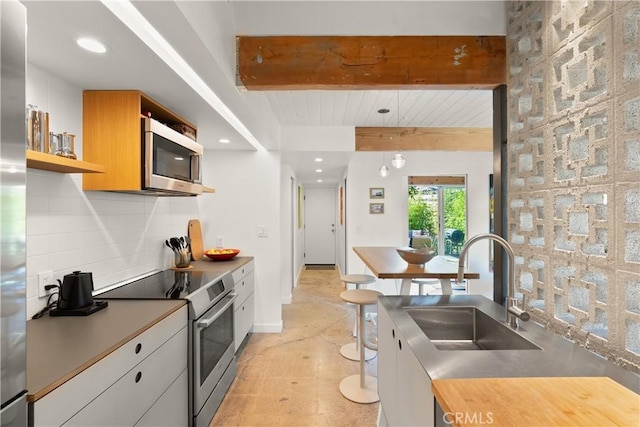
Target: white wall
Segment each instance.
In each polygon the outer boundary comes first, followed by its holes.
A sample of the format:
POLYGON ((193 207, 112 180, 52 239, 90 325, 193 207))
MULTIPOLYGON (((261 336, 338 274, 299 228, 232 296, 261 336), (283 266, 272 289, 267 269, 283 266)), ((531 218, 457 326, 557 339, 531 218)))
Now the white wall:
POLYGON ((303 200, 304 196, 304 188, 297 178, 295 180, 295 191, 294 196, 295 200, 294 207, 294 221, 295 225, 294 238, 294 270, 296 273, 294 284, 297 286, 298 279, 304 266, 304 247, 305 243, 304 224, 304 204, 303 200), (298 192, 300 188, 301 194, 300 198, 298 192), (299 213, 301 218, 299 223, 298 217, 299 213))
MULTIPOLYGON (((197 198, 163 198, 102 192, 82 192, 82 174, 63 174, 32 169, 27 170, 27 314, 29 318, 46 304, 46 298, 38 298, 37 273, 51 269, 56 280, 75 270, 92 272, 96 289, 157 269, 166 269, 172 265, 172 253, 163 243, 167 237, 187 234, 188 219, 201 216, 197 198)), ((50 113, 50 130, 56 132, 67 131, 76 135, 75 153, 82 159, 82 90, 75 86, 28 63, 26 95, 27 101, 50 113)))
POLYGON ((343 178, 340 182, 337 192, 338 198, 336 204, 338 211, 338 219, 336 225, 337 255, 337 259, 336 263, 341 273, 346 273, 346 229, 347 225, 346 218, 346 203, 347 199, 346 194, 346 179, 343 178), (343 192, 342 199, 343 204, 342 209, 342 224, 340 218, 340 189, 341 187, 343 192))
MULTIPOLYGON (((408 175, 466 175, 468 216, 468 237, 489 231, 489 175, 493 172, 492 153, 486 152, 436 152, 410 151, 404 153, 407 160, 405 168, 398 170, 392 169, 391 174, 385 178, 379 177, 378 170, 382 163, 382 154, 378 152, 356 152, 350 163, 347 178, 347 266, 348 273, 364 273, 365 265, 351 249, 355 246, 406 246, 408 242, 407 195, 408 175), (370 187, 381 187, 385 189, 384 207, 384 214, 369 214, 369 191, 370 187)), ((471 281, 469 288, 470 293, 481 294, 492 299, 493 276, 489 269, 489 244, 478 243, 470 249, 468 269, 480 273, 480 279, 471 281)), ((384 293, 395 292, 395 283, 391 281, 378 281, 384 293)), ((391 156, 388 152, 385 158, 389 166, 391 156)))
POLYGON ((283 267, 283 254, 289 251, 281 246, 281 224, 280 211, 282 180, 279 152, 255 151, 205 151, 205 163, 203 167, 203 181, 217 190, 211 197, 201 196, 201 218, 203 229, 203 238, 205 246, 213 246, 217 235, 224 237, 224 246, 241 249, 241 255, 250 255, 255 257, 255 314, 256 318, 254 332, 279 332, 282 328, 281 305, 281 271, 283 267), (269 237, 257 237, 257 226, 267 227, 269 237))
POLYGON ((281 300, 282 304, 291 304, 293 281, 297 279, 297 275, 293 273, 295 256, 294 250, 295 246, 295 238, 297 227, 294 223, 295 218, 295 205, 296 183, 294 175, 290 167, 284 164, 281 169, 280 208, 280 219, 282 250, 280 279, 281 281, 281 300))

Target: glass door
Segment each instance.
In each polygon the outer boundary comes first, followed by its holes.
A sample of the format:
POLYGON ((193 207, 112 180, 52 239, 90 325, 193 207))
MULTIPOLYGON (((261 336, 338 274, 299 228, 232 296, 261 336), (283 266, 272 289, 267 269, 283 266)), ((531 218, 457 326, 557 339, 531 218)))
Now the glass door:
POLYGON ((466 191, 465 177, 421 176, 423 177, 409 177, 408 202, 408 217, 410 245, 415 247, 412 242, 423 241, 423 237, 429 238, 437 249, 437 254, 459 257, 459 253, 467 237, 467 224, 466 191), (421 236, 418 240, 413 238, 421 236))

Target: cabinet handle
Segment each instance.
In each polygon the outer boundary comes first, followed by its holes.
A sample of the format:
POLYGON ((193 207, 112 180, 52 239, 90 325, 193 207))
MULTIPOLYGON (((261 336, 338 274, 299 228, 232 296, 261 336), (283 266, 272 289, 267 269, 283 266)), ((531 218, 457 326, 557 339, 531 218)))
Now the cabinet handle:
POLYGON ((400 340, 398 340, 398 344, 399 350, 402 350, 402 344, 400 340))
POLYGON ((392 338, 396 339, 395 338, 395 331, 396 330, 392 329, 392 338))
POLYGON ((142 348, 142 344, 140 343, 138 343, 135 348, 135 354, 139 354, 142 348))
POLYGON ((244 280, 243 279, 241 286, 244 286, 245 282, 244 284, 244 280))
POLYGON ((244 305, 243 307, 242 305, 242 311, 246 310, 245 309, 244 305))
POLYGON ((142 372, 138 372, 135 377, 135 382, 137 383, 141 380, 142 376, 142 372))

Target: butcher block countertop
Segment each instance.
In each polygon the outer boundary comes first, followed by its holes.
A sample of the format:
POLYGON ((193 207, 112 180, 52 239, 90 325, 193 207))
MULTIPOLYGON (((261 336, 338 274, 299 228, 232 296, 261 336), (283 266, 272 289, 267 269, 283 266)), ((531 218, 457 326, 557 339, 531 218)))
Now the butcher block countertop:
POLYGON ((34 402, 108 355, 126 343, 181 308, 186 304, 186 300, 109 300, 108 307, 88 316, 55 317, 47 316, 27 322, 27 401, 34 402))
POLYGON ((605 377, 541 377, 539 378, 484 378, 462 379, 441 379, 432 381, 432 390, 444 413, 445 422, 456 427, 484 424, 494 426, 542 426, 546 427, 561 426, 640 426, 640 396, 609 378, 605 377))
MULTIPOLYGON (((381 279, 404 279, 423 278, 446 279, 456 279, 458 270, 458 260, 450 257, 440 256, 435 257, 424 265, 417 265, 409 264, 403 260, 397 252, 397 247, 354 247, 353 250, 373 273, 377 277, 381 279)), ((478 279, 480 274, 472 272, 464 272, 464 278, 469 279, 478 279)))

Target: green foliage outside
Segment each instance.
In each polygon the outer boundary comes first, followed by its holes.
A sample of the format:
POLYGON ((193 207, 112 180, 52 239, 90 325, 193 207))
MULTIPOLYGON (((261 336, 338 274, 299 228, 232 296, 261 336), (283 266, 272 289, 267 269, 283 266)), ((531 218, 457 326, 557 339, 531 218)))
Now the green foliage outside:
POLYGON ((466 205, 465 190, 462 188, 446 188, 444 194, 445 228, 457 229, 462 231, 466 234, 466 205))
POLYGON ((420 194, 418 190, 415 186, 409 186, 409 201, 408 205, 409 227, 410 230, 419 230, 431 236, 435 236, 437 233, 436 226, 437 212, 435 209, 420 198, 420 194))

